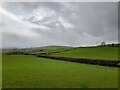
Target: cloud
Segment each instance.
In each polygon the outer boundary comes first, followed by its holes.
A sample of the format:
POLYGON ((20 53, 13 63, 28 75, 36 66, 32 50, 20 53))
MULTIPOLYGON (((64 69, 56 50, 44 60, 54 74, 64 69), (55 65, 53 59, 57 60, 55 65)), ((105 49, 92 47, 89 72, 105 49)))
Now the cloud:
POLYGON ((12 2, 13 3, 7 2, 9 3, 4 3, 4 8, 0 8, 0 12, 3 16, 3 21, 0 21, 1 24, 2 22, 3 32, 2 30, 3 35, 3 39, 4 43, 3 42, 3 47, 28 47, 54 45, 63 45, 76 46, 80 46, 95 45, 104 41, 108 43, 117 43, 118 41, 118 9, 117 2, 100 2, 102 3, 96 2, 85 2, 87 3, 79 2, 28 2, 16 2, 18 3, 12 2))
POLYGON ((1 7, 0 8, 0 13, 6 16, 15 20, 16 21, 21 22, 21 21, 18 17, 11 13, 7 11, 1 7))

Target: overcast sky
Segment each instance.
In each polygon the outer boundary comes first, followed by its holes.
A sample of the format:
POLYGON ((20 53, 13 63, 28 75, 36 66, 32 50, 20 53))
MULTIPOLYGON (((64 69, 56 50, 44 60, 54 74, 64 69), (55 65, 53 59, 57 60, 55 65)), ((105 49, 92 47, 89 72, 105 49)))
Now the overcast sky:
POLYGON ((2 7, 0 7, 0 17, 2 14, 2 20, 0 20, 0 27, 2 27, 2 42, 3 48, 10 47, 36 47, 54 45, 59 45, 76 46, 80 46, 97 45, 104 41, 107 43, 117 43, 118 41, 118 3, 116 2, 88 2, 82 3, 84 2, 65 2, 67 3, 61 2, 7 2, 2 4, 2 7))

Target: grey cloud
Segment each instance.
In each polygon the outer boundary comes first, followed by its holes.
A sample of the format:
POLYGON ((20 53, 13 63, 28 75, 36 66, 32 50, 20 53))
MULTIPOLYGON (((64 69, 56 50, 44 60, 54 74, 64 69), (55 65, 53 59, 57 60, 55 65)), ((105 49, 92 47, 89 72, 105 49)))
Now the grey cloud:
POLYGON ((38 7, 41 3, 31 2, 5 2, 4 4, 3 2, 3 7, 12 12, 13 13, 17 14, 21 14, 25 12, 28 12, 25 14, 29 13, 38 7), (22 11, 23 10, 25 11, 22 11))
MULTIPOLYGON (((109 32, 113 32, 113 33, 118 31, 117 26, 118 28, 117 22, 118 24, 118 15, 117 17, 118 10, 117 3, 79 3, 79 4, 78 8, 76 12, 74 12, 76 16, 74 17, 72 14, 74 13, 71 13, 71 17, 66 17, 70 22, 76 25, 76 27, 80 28, 78 29, 83 29, 82 31, 88 32, 88 33, 97 37, 101 37, 100 36, 102 37, 104 35, 109 35, 109 32)), ((81 30, 77 30, 78 32, 80 31, 81 33, 81 30)), ((111 34, 110 36, 112 37, 111 34)), ((115 39, 117 39, 116 37, 115 39)))
POLYGON ((7 47, 26 47, 28 45, 28 41, 29 39, 23 36, 20 36, 13 33, 2 33, 2 37, 3 41, 2 39, 2 45, 4 48, 7 47), (27 43, 26 44, 26 42, 27 42, 27 43))
POLYGON ((9 33, 11 32, 7 33, 9 32, 5 33, 3 33, 2 36, 2 46, 3 48, 10 47, 15 47, 19 48, 24 47, 37 47, 38 45, 42 46, 46 45, 44 43, 46 42, 41 40, 44 38, 38 39, 40 38, 36 38, 36 39, 32 37, 30 37, 32 38, 28 37, 21 35, 20 35, 13 33, 9 33))
POLYGON ((45 2, 43 3, 42 4, 42 5, 56 11, 56 12, 60 12, 62 7, 60 3, 56 2, 45 2))
MULTIPOLYGON (((26 2, 22 3, 5 3, 5 6, 7 10, 16 15, 19 15, 25 18, 24 22, 28 22, 32 24, 38 25, 38 27, 33 27, 29 30, 36 34, 37 39, 36 37, 35 39, 33 36, 34 40, 30 38, 21 38, 22 36, 17 37, 16 35, 12 35, 6 33, 4 36, 4 44, 7 45, 7 37, 11 37, 8 39, 13 41, 11 42, 14 42, 14 45, 18 46, 18 40, 22 42, 26 42, 28 46, 34 46, 53 45, 69 45, 73 46, 88 45, 95 45, 97 41, 98 42, 104 41, 108 43, 115 42, 119 41, 118 40, 118 3, 114 2, 100 2, 102 3, 94 2, 85 2, 87 3, 79 2, 66 2, 68 3, 60 2, 41 2, 37 3, 33 2, 26 2), (45 11, 48 15, 39 20, 35 19, 37 18, 33 12, 37 10, 37 9, 41 9, 43 8, 47 8, 47 11, 45 11), (72 28, 66 28, 63 23, 67 23, 73 26, 72 28), (50 28, 47 30, 46 30, 43 28, 41 28, 42 26, 50 28), (50 15, 49 15, 53 10, 54 12, 54 13, 50 15), (65 21, 60 21, 60 19, 61 18, 65 21), (33 43, 32 44, 29 42, 33 41, 33 43)), ((39 14, 42 15, 42 13, 39 14)))

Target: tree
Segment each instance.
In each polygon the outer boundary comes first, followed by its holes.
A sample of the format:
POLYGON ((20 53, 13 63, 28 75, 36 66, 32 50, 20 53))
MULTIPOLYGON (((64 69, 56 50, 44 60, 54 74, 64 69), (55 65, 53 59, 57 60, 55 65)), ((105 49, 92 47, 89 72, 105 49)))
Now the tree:
POLYGON ((101 46, 105 46, 105 42, 101 42, 101 46))
POLYGON ((113 42, 112 45, 113 48, 115 46, 113 42))

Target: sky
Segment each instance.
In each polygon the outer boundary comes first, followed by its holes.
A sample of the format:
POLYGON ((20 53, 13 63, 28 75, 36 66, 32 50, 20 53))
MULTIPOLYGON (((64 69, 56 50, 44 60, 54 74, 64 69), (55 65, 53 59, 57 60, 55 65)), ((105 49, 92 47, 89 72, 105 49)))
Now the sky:
POLYGON ((113 43, 117 43, 118 41, 118 3, 116 2, 4 2, 0 8, 0 17, 2 17, 0 20, 0 28, 2 28, 2 31, 0 31, 2 34, 2 46, 3 48, 14 47, 20 48, 27 47, 34 47, 49 46, 54 45, 61 46, 83 46, 98 45, 102 43, 100 42, 113 43))

